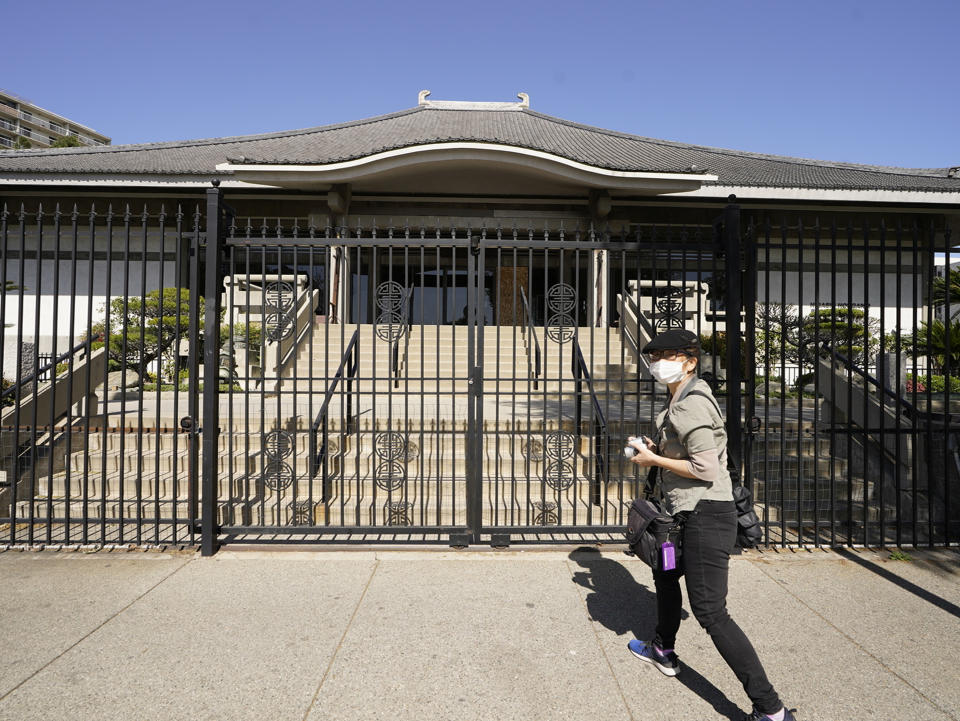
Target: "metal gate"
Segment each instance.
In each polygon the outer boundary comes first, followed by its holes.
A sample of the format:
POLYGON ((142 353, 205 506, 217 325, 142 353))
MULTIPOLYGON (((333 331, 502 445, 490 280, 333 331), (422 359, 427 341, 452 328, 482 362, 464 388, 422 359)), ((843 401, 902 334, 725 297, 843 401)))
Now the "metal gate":
POLYGON ((196 544, 211 554, 222 540, 301 541, 402 540, 433 543, 620 542, 628 501, 640 491, 641 473, 621 456, 625 436, 648 433, 667 392, 651 380, 640 348, 663 329, 685 327, 702 337, 701 371, 724 406, 732 456, 754 492, 768 542, 786 545, 952 545, 960 535, 960 412, 957 250, 945 220, 878 215, 780 218, 744 213, 731 203, 714 220, 710 213, 656 208, 657 218, 611 227, 578 227, 560 219, 473 228, 440 219, 396 226, 372 221, 320 228, 301 218, 236 218, 213 187, 203 207, 27 206, 1 212, 0 251, 3 387, 0 391, 0 542, 7 545, 196 544))
POLYGON ((476 338, 475 262, 468 237, 453 235, 411 240, 343 229, 281 229, 279 238, 256 237, 251 226, 233 227, 225 243, 225 365, 218 370, 224 383, 219 394, 220 447, 228 459, 242 459, 217 479, 218 525, 225 534, 276 534, 289 540, 303 534, 345 534, 355 538, 393 532, 427 539, 448 538, 469 528, 475 506, 468 494, 470 470, 475 467, 476 338), (441 323, 453 312, 461 316, 456 324, 441 323))
MULTIPOLYGON (((221 459, 205 485, 212 525, 223 537, 283 541, 400 539, 451 544, 620 540, 628 502, 637 494, 643 478, 621 455, 625 436, 648 432, 667 391, 651 381, 639 350, 649 336, 669 327, 688 327, 703 333, 720 322, 722 257, 714 227, 603 231, 546 223, 539 227, 471 228, 447 225, 302 227, 293 222, 227 218, 221 255, 207 263, 220 268, 223 309, 208 301, 206 314, 224 318, 217 404, 206 391, 207 419, 217 412, 220 433, 204 442, 221 459)), ((707 377, 725 383, 716 354, 706 354, 707 377)))

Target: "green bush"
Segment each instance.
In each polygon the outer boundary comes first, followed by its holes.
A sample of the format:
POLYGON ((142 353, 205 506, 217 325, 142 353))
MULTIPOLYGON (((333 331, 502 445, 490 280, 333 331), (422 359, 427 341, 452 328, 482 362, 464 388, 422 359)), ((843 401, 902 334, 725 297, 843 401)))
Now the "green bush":
MULTIPOLYGON (((722 365, 726 366, 727 358, 727 338, 725 332, 719 332, 712 334, 702 334, 699 336, 701 348, 702 357, 716 357, 722 365)), ((746 376, 748 365, 745 350, 745 344, 741 343, 740 365, 742 377, 746 376)))
MULTIPOLYGON (((907 374, 907 387, 908 392, 912 392, 915 383, 918 394, 924 392, 928 389, 933 393, 944 393, 946 389, 946 377, 943 375, 921 375, 907 374)), ((960 376, 950 376, 950 394, 960 394, 960 376)))
MULTIPOLYGON (((248 324, 239 324, 233 327, 232 334, 234 348, 241 344, 246 344, 249 364, 254 365, 260 365, 261 349, 263 341, 262 327, 260 323, 250 323, 248 324)), ((226 336, 222 330, 224 340, 226 336)))

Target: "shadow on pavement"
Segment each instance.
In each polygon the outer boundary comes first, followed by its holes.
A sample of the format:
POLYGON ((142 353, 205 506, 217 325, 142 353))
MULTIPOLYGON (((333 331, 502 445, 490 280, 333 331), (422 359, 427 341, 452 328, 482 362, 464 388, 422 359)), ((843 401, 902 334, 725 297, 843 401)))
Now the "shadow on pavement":
POLYGON ((879 576, 960 619, 960 607, 953 603, 885 569, 881 566, 856 554, 844 548, 833 549, 838 555, 859 565, 871 571, 879 576))
MULTIPOLYGON (((590 617, 619 636, 626 634, 633 638, 648 639, 653 637, 656 624, 656 592, 638 582, 622 564, 602 556, 593 548, 582 548, 570 553, 569 558, 585 570, 573 573, 573 581, 592 592, 585 598, 590 617)), ((717 713, 731 720, 739 721, 743 716, 743 712, 715 686, 682 659, 682 668, 676 679, 686 687, 712 706, 717 713)), ((682 620, 690 617, 685 608, 682 612, 682 620)), ((629 654, 625 641, 622 652, 629 654)))

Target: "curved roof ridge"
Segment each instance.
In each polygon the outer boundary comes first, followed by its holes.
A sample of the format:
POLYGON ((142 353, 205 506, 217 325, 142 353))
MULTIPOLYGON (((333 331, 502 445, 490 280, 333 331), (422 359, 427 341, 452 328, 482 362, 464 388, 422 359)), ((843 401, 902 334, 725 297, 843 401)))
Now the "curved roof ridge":
POLYGON ((841 161, 833 161, 762 153, 694 144, 649 137, 588 125, 538 112, 530 109, 523 109, 524 113, 565 126, 591 131, 609 136, 645 142, 666 147, 715 153, 735 157, 743 157, 804 165, 879 172, 900 175, 917 175, 935 177, 944 177, 951 166, 940 168, 914 168, 863 164, 841 161))
POLYGON ((282 138, 323 132, 375 123, 429 109, 422 107, 414 107, 391 113, 357 120, 327 125, 257 134, 194 139, 86 147, 26 149, 22 150, 0 150, 0 157, 47 157, 53 155, 78 155, 172 148, 199 147, 282 138))

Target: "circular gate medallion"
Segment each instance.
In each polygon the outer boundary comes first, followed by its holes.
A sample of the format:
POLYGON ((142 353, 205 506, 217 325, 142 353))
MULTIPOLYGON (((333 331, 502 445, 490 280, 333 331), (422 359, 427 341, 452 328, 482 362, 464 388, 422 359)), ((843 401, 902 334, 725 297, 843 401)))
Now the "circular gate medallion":
POLYGON ((378 465, 375 470, 374 477, 376 485, 381 489, 389 492, 396 491, 402 488, 406 479, 405 467, 400 463, 396 461, 388 461, 378 465))
POLYGON ((682 299, 685 295, 685 289, 681 287, 667 287, 660 292, 656 301, 657 315, 656 328, 661 329, 684 328, 683 316, 684 306, 682 299))
POLYGON ((560 343, 564 343, 573 339, 575 335, 575 322, 572 316, 565 314, 555 314, 548 319, 546 333, 549 338, 554 341, 560 343))
POLYGON ((547 303, 549 310, 553 313, 559 313, 568 314, 572 312, 576 306, 577 296, 575 288, 565 283, 559 283, 550 287, 547 294, 547 303))
POLYGON ((564 491, 568 489, 573 485, 574 479, 574 470, 572 465, 565 461, 554 461, 547 465, 544 472, 544 481, 548 487, 556 491, 564 491))
POLYGON ((377 434, 375 438, 375 451, 378 457, 387 462, 398 462, 405 461, 407 453, 406 444, 403 434, 393 431, 388 431, 377 434))
POLYGON ((265 320, 267 341, 276 342, 285 339, 290 336, 293 332, 294 325, 291 316, 285 313, 270 313, 265 320))
POLYGON ((571 433, 560 431, 549 433, 545 438, 544 444, 546 455, 549 460, 562 460, 570 458, 575 454, 575 449, 576 437, 571 433))
POLYGON ((268 432, 264 437, 263 444, 264 452, 270 460, 281 460, 289 456, 293 451, 293 440, 292 435, 288 432, 280 430, 276 430, 268 432))
POLYGON ((311 503, 308 499, 292 502, 288 505, 291 511, 290 525, 315 525, 314 510, 317 504, 311 503))
POLYGON ((271 460, 266 463, 262 472, 262 479, 267 488, 276 491, 285 489, 292 485, 294 478, 293 470, 290 465, 285 462, 276 460, 271 460))
POLYGON ((394 312, 384 312, 378 316, 376 330, 377 337, 386 342, 395 342, 401 338, 406 328, 400 315, 394 312))
POLYGON ((382 311, 395 313, 399 311, 402 307, 405 295, 405 287, 396 281, 387 281, 380 284, 377 289, 376 300, 377 305, 382 311))
POLYGON ((551 502, 536 501, 531 504, 536 512, 533 521, 533 525, 555 525, 559 523, 558 515, 556 511, 557 507, 557 503, 551 502))
POLYGON ((375 441, 375 451, 380 458, 386 461, 394 461, 404 463, 408 463, 416 459, 419 455, 419 447, 415 442, 408 440, 404 434, 392 431, 377 434, 375 441))
POLYGON ((295 300, 294 286, 288 282, 279 281, 266 284, 264 292, 266 305, 281 311, 285 311, 293 305, 295 300))
POLYGON ((556 342, 563 343, 574 338, 576 322, 572 314, 575 312, 577 301, 577 293, 575 288, 565 283, 559 283, 550 287, 547 293, 547 310, 546 333, 548 337, 556 342))
POLYGON ((412 513, 413 503, 402 501, 388 502, 384 504, 384 514, 386 525, 393 526, 408 526, 413 525, 412 513))

